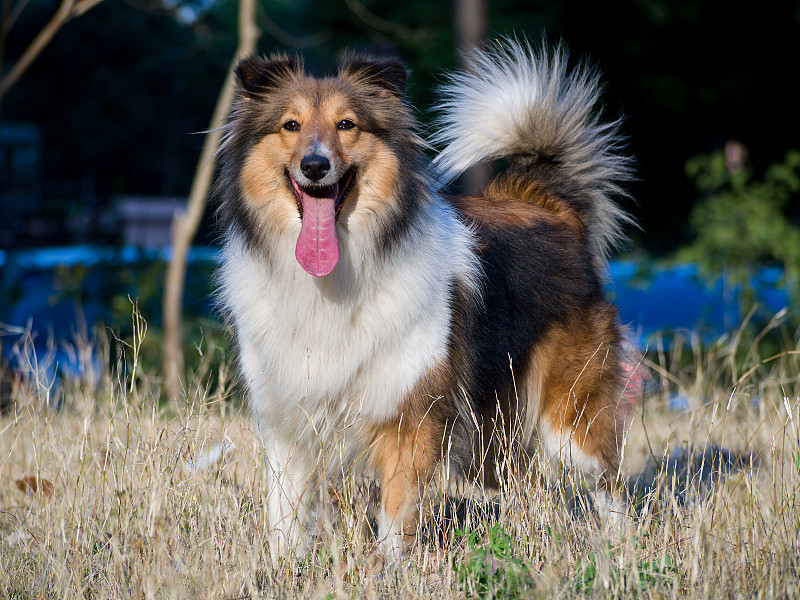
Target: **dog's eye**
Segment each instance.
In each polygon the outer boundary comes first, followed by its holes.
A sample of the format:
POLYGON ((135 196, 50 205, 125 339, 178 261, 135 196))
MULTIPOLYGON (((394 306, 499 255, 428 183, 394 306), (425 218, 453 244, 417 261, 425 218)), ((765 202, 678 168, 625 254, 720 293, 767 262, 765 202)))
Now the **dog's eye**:
POLYGON ((352 121, 348 119, 344 119, 337 124, 337 128, 341 130, 349 130, 355 127, 355 123, 352 121))
POLYGON ((291 120, 284 123, 283 128, 289 131, 299 131, 300 129, 300 125, 297 121, 293 120, 291 120))

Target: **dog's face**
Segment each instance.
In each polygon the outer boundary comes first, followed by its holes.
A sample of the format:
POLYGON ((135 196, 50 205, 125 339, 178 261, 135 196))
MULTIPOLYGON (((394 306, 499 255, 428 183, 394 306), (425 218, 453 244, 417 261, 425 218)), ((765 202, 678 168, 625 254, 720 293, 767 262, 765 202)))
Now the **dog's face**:
POLYGON ((342 62, 337 76, 319 79, 306 75, 298 60, 281 57, 272 59, 253 58, 242 61, 236 69, 238 96, 233 115, 232 135, 236 145, 244 147, 238 174, 243 206, 256 223, 288 236, 296 236, 295 257, 302 268, 315 277, 328 275, 338 263, 340 251, 340 235, 344 230, 349 235, 376 230, 376 223, 398 208, 398 175, 402 154, 395 141, 414 126, 402 99, 405 89, 405 69, 398 62, 351 57, 342 62))

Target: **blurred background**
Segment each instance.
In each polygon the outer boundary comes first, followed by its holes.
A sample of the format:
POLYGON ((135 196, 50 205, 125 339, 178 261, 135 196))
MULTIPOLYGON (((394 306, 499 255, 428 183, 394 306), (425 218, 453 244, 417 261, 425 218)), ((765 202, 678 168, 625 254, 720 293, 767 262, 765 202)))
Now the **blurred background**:
MULTIPOLYGON (((636 157, 638 180, 629 186, 634 200, 625 203, 642 226, 612 264, 608 289, 642 349, 667 343, 675 329, 714 338, 732 331, 772 332, 777 344, 797 340, 800 243, 800 120, 794 88, 800 55, 800 2, 779 0, 763 4, 691 0, 530 1, 508 0, 405 0, 258 0, 252 7, 259 52, 302 52, 311 71, 330 72, 345 48, 399 55, 411 69, 409 96, 423 124, 430 123, 435 90, 444 73, 460 64, 458 50, 502 34, 568 43, 572 60, 587 59, 603 72, 605 117, 623 117, 629 152, 636 157)), ((140 314, 147 323, 151 362, 155 369, 163 340, 164 294, 173 218, 184 214, 207 130, 237 47, 242 5, 234 0, 0 0, 2 23, 0 32, 0 347, 4 368, 33 358, 65 370, 86 371, 96 355, 82 358, 61 344, 64 339, 94 340, 100 330, 125 341, 136 337, 140 314), (19 349, 23 338, 34 341, 27 354, 19 349)), ((186 369, 225 352, 226 341, 211 299, 217 235, 213 206, 205 208, 187 260, 186 284, 178 289, 186 369)))

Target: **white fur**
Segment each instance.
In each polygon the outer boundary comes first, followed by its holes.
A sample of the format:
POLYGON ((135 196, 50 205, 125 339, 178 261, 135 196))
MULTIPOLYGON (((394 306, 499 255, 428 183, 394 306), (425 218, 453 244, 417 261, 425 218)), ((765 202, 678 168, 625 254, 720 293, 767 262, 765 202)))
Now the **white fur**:
POLYGON ((305 452, 297 448, 297 444, 278 436, 262 436, 265 452, 265 461, 267 480, 267 491, 266 504, 273 556, 288 556, 292 552, 302 557, 308 549, 306 534, 310 502, 314 494, 317 481, 309 467, 313 467, 304 458, 305 452))
POLYGON ((269 489, 268 510, 276 551, 299 547, 309 501, 320 477, 329 477, 342 469, 359 468, 355 461, 367 449, 366 427, 399 417, 399 404, 428 369, 446 360, 451 325, 450 286, 456 279, 468 284, 476 279, 477 261, 473 252, 473 235, 440 198, 424 199, 421 212, 404 237, 386 256, 375 255, 370 232, 360 230, 356 221, 337 225, 341 257, 332 274, 318 279, 306 273, 293 257, 300 219, 273 241, 269 263, 233 233, 226 239, 221 270, 221 300, 232 317, 240 349, 241 369, 250 393, 251 410, 267 455, 269 489))
POLYGON ((564 429, 557 430, 540 421, 538 432, 545 453, 548 458, 556 458, 564 464, 576 467, 582 471, 594 475, 602 475, 602 468, 599 459, 583 451, 582 445, 577 442, 572 432, 564 429))
POLYGON ((405 545, 403 541, 403 523, 396 518, 390 517, 382 508, 378 517, 378 538, 382 555, 392 562, 397 562, 401 559, 405 545))

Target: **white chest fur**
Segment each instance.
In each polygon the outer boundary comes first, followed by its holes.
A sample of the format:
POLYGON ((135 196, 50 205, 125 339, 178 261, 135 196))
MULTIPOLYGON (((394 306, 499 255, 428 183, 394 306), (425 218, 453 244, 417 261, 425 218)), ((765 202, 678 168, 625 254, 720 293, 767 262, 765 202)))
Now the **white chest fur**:
POLYGON ((341 261, 330 275, 318 279, 305 273, 294 259, 294 232, 288 231, 274 244, 270 266, 236 236, 228 237, 221 272, 223 305, 230 311, 240 346, 241 369, 250 393, 251 409, 263 433, 291 432, 300 414, 318 437, 327 438, 356 422, 380 423, 398 417, 399 404, 427 369, 445 360, 451 327, 450 286, 454 280, 473 281, 476 266, 471 233, 446 205, 435 202, 425 208, 405 238, 387 256, 377 255, 373 248, 363 248, 363 240, 340 228, 341 261))

